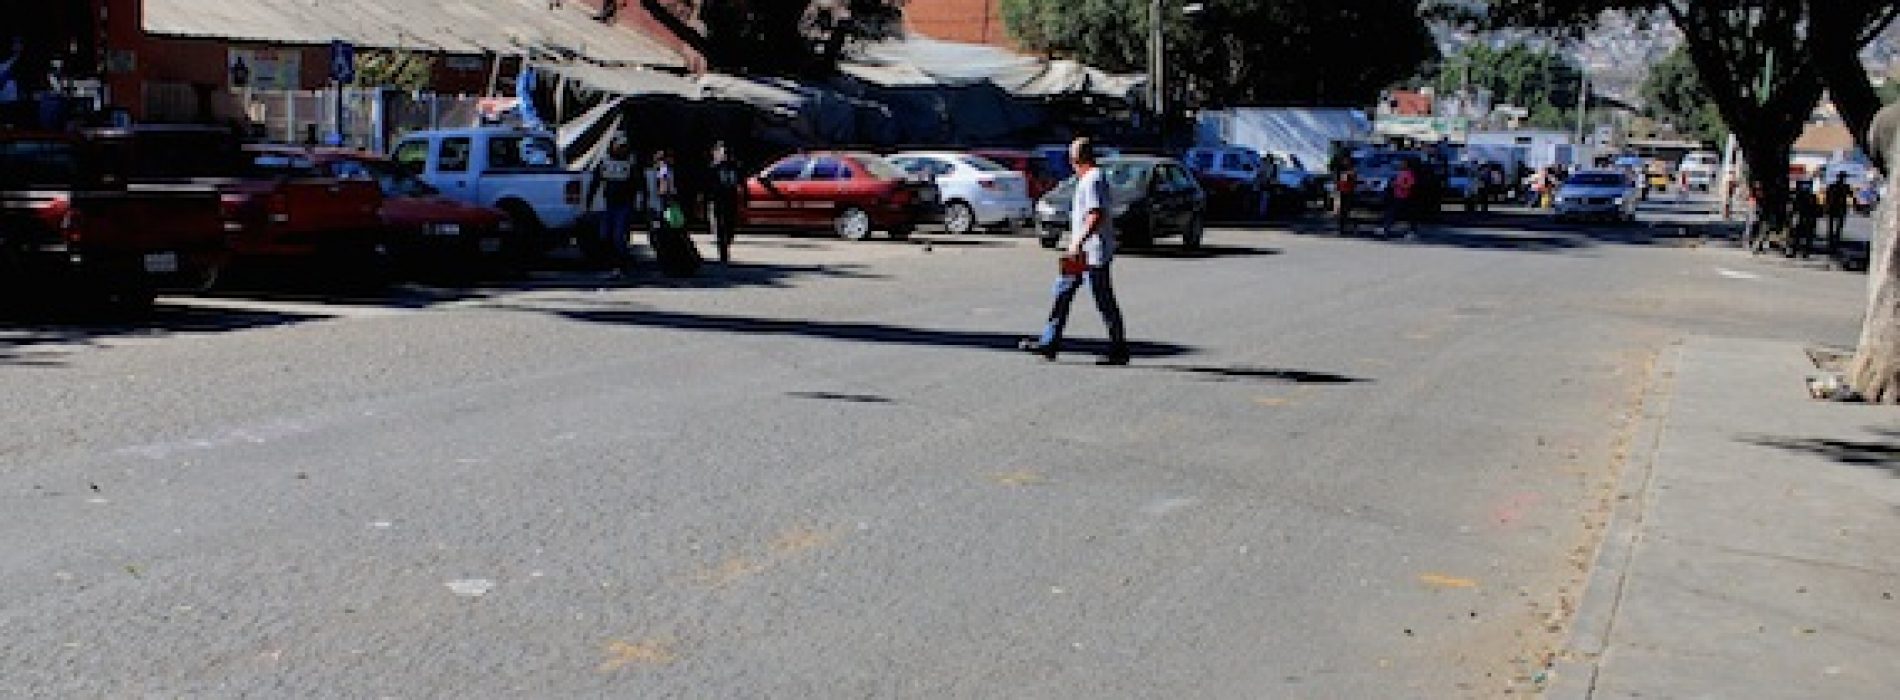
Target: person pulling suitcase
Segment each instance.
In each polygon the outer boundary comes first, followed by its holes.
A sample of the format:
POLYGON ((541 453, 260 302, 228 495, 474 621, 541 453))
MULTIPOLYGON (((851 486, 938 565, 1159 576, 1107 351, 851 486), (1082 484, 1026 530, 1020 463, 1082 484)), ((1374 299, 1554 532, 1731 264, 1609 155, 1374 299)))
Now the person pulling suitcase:
POLYGON ((661 272, 670 277, 690 277, 696 275, 703 261, 686 228, 687 222, 684 208, 680 199, 676 171, 669 153, 663 150, 656 153, 648 173, 650 216, 649 241, 661 272))

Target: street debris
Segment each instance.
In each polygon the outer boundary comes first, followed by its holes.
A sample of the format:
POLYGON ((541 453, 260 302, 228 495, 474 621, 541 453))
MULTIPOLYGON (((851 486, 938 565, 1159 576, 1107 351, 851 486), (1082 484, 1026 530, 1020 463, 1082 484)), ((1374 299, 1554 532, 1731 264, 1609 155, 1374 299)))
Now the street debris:
POLYGON ((1806 382, 1811 399, 1841 402, 1858 402, 1862 400, 1859 394, 1850 387, 1842 375, 1833 373, 1807 377, 1806 382))
POLYGON ((463 579, 446 582, 445 586, 456 595, 467 598, 480 598, 494 588, 495 584, 492 580, 484 579, 463 579))

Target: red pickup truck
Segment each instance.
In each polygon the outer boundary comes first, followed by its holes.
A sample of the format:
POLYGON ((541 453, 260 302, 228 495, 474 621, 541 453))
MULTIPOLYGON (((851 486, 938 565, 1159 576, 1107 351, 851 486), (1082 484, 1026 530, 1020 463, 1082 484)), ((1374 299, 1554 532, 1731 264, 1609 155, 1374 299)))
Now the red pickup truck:
POLYGON ((228 244, 236 263, 321 267, 323 271, 380 276, 386 268, 386 253, 380 209, 384 200, 376 182, 323 177, 309 160, 287 156, 277 149, 242 146, 232 131, 211 127, 175 126, 140 126, 89 132, 89 136, 105 156, 136 177, 173 183, 216 186, 221 193, 228 244))
POLYGON ((221 193, 214 187, 149 181, 117 169, 99 155, 89 141, 67 134, 0 131, 0 250, 0 304, 34 312, 57 306, 101 304, 136 312, 149 307, 159 288, 201 288, 215 278, 226 261, 221 193))

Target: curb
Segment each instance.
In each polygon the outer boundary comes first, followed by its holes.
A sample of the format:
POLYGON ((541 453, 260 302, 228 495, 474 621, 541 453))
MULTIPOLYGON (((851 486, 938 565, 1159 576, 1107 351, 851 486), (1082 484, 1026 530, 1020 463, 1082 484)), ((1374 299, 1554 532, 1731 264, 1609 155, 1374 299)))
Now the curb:
POLYGON ((1588 700, 1594 695, 1597 676, 1609 648, 1609 641, 1648 511, 1654 478, 1657 453, 1674 398, 1675 381, 1682 354, 1682 341, 1674 341, 1662 351, 1651 371, 1643 396, 1642 413, 1617 479, 1614 508, 1598 548, 1564 648, 1552 667, 1551 682, 1541 695, 1548 700, 1588 700))

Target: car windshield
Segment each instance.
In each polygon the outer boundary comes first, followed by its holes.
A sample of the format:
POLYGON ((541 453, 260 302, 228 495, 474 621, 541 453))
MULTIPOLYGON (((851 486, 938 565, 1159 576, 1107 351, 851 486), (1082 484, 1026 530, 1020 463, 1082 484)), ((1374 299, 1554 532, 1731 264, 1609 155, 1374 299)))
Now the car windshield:
POLYGON ((352 161, 345 161, 346 165, 339 165, 337 169, 339 176, 344 176, 347 168, 352 166, 376 181, 386 197, 426 197, 438 195, 440 191, 426 183, 411 169, 390 161, 352 161))
POLYGON ((1004 173, 1013 172, 1011 169, 987 158, 972 155, 959 157, 959 160, 966 165, 980 172, 991 173, 1004 173))
POLYGON ((1627 180, 1624 176, 1612 173, 1581 173, 1572 176, 1564 183, 1567 185, 1605 187, 1617 187, 1627 185, 1627 180))
POLYGON ((1119 189, 1133 189, 1145 186, 1154 164, 1143 161, 1121 161, 1109 160, 1101 164, 1105 180, 1113 187, 1119 189))
POLYGON ((77 183, 80 171, 79 149, 70 142, 54 140, 21 140, 0 142, 0 186, 11 187, 54 186, 69 186, 77 183))
POLYGON ((907 179, 908 175, 904 171, 883 158, 876 156, 856 156, 850 158, 875 178, 880 180, 907 179))
POLYGON ((488 169, 493 170, 509 170, 542 169, 557 167, 558 163, 555 155, 558 151, 554 140, 548 136, 524 134, 496 136, 488 140, 488 169))
POLYGON ((208 131, 190 131, 168 132, 157 131, 126 134, 110 134, 95 141, 95 147, 102 161, 113 171, 133 180, 153 179, 227 178, 239 176, 253 169, 253 164, 239 148, 237 140, 228 133, 208 131))
POLYGON ((1361 159, 1358 166, 1359 170, 1373 170, 1396 169, 1403 159, 1403 155, 1396 153, 1371 153, 1361 159))

